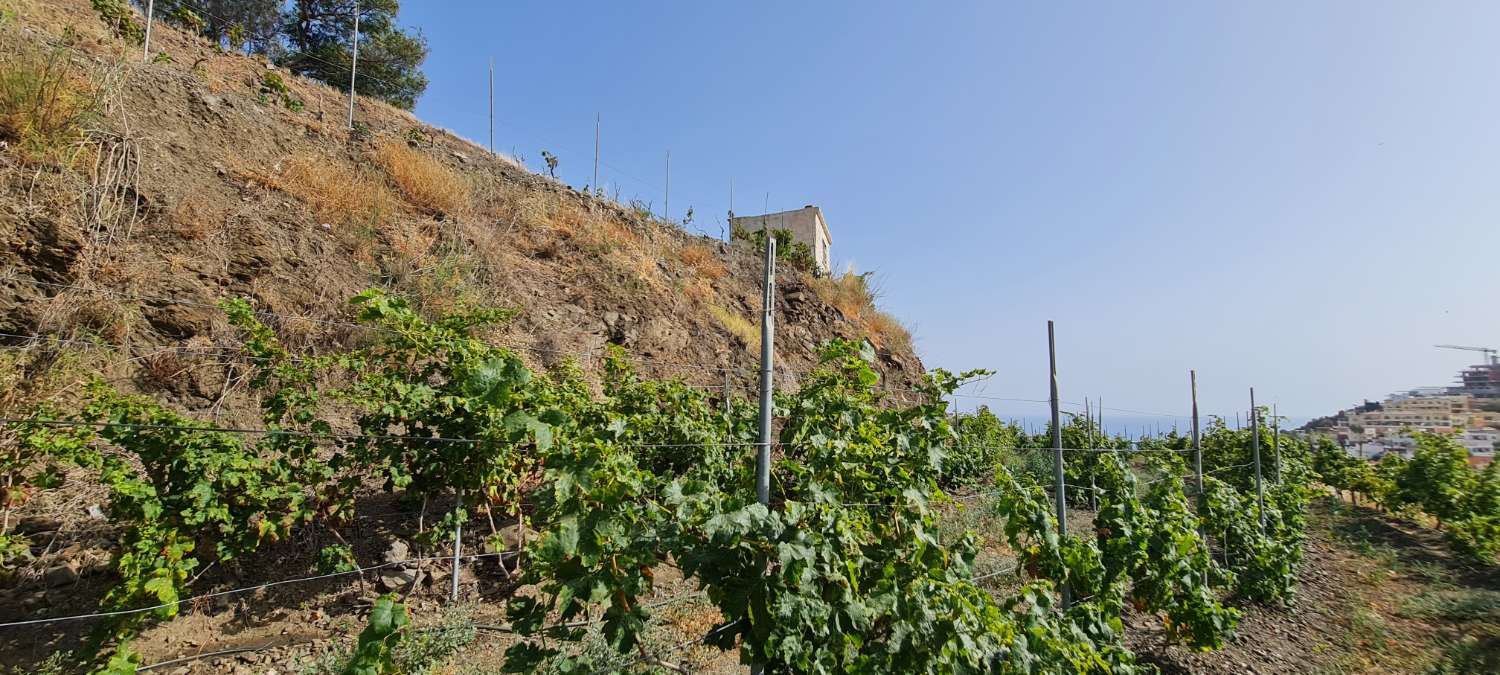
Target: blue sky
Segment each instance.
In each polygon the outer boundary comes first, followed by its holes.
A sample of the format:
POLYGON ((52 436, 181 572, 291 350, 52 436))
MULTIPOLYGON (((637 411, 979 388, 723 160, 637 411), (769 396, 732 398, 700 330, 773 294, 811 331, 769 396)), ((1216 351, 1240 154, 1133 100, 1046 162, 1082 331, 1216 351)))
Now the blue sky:
POLYGON ((831 223, 835 260, 876 272, 885 293, 881 304, 911 326, 928 366, 996 369, 984 391, 998 397, 1044 398, 1047 391, 1045 320, 1056 319, 1063 399, 1103 396, 1106 407, 1177 414, 1187 409, 1187 370, 1197 368, 1204 411, 1228 414, 1246 407, 1247 387, 1291 416, 1321 415, 1352 402, 1413 386, 1445 383, 1471 356, 1432 348, 1435 343, 1490 345, 1500 341, 1496 301, 1500 162, 1500 4, 1367 2, 1147 3, 1013 2, 504 3, 407 1, 401 18, 428 36, 430 88, 416 108, 421 118, 483 143, 487 136, 485 80, 488 59, 496 60, 496 146, 539 167, 543 148, 560 156, 560 177, 579 187, 591 181, 594 115, 602 115, 605 188, 661 209, 666 152, 672 154, 671 216, 693 207, 700 229, 719 234, 733 179, 737 213, 819 204, 831 223))

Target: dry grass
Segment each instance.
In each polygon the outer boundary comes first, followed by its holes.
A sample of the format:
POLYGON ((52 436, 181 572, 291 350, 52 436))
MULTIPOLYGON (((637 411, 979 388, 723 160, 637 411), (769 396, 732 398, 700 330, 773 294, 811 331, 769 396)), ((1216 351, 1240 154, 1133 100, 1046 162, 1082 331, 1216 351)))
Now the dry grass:
POLYGON ((212 213, 208 202, 194 193, 190 193, 177 201, 169 213, 170 218, 178 235, 184 239, 196 241, 206 240, 216 228, 214 220, 222 220, 212 213))
POLYGON ((467 179, 461 174, 428 155, 396 139, 387 138, 378 141, 372 154, 373 159, 386 173, 409 203, 425 211, 440 214, 456 213, 466 209, 470 202, 470 192, 467 179))
POLYGON ((733 335, 739 338, 745 345, 747 349, 753 352, 760 350, 761 337, 759 328, 749 320, 716 304, 711 303, 706 306, 710 314, 733 335))
POLYGON ((709 280, 718 280, 727 274, 727 269, 711 247, 698 243, 692 243, 683 246, 678 252, 679 260, 697 272, 700 276, 709 280))
POLYGON ((354 167, 342 162, 314 155, 303 155, 286 161, 279 172, 265 174, 253 171, 238 172, 245 178, 260 185, 287 193, 306 203, 321 219, 351 227, 372 228, 384 218, 399 211, 399 201, 380 178, 370 171, 354 167))
POLYGON ((15 146, 24 158, 33 161, 57 161, 76 146, 83 137, 85 126, 98 110, 101 93, 86 74, 73 66, 66 51, 60 47, 44 52, 28 48, 0 50, 0 141, 15 146))
POLYGON ((913 347, 910 333, 895 317, 878 309, 875 304, 879 292, 869 284, 868 274, 856 274, 847 272, 841 276, 817 278, 812 281, 812 289, 824 302, 836 308, 847 319, 861 328, 875 345, 883 348, 908 351, 913 347))

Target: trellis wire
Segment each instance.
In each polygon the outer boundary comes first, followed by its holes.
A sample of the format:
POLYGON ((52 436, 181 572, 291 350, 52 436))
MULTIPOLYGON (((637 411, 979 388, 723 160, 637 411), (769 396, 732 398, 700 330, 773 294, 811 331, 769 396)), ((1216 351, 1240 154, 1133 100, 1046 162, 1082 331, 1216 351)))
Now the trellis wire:
MULTIPOLYGON (((203 594, 149 607, 34 619, 0 623, 0 629, 22 626, 137 614, 198 602, 204 600, 255 591, 276 586, 309 582, 416 563, 453 560, 451 555, 412 558, 344 571, 267 582, 251 586, 203 594)), ((464 561, 492 557, 503 559, 519 555, 519 551, 504 551, 463 556, 464 561)))

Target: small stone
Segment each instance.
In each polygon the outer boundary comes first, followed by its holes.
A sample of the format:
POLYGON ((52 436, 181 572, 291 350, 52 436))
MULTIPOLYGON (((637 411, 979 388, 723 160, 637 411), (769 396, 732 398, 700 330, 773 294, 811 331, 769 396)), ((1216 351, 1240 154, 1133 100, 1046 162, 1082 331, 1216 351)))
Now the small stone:
POLYGON ((421 576, 419 571, 413 570, 397 569, 382 571, 379 580, 380 584, 386 591, 402 591, 414 586, 421 576))
POLYGON ((61 564, 48 569, 44 576, 45 581, 48 587, 55 587, 71 585, 77 582, 79 577, 79 571, 74 567, 67 564, 61 564))
POLYGON ((398 563, 407 561, 410 557, 409 552, 409 546, 403 541, 399 539, 395 539, 391 543, 384 554, 383 559, 384 563, 398 563))
POLYGON ((62 526, 61 521, 56 519, 36 516, 32 516, 24 518, 17 522, 14 528, 16 533, 24 535, 34 535, 42 533, 49 533, 58 531, 62 526))
POLYGON ((104 511, 98 504, 88 506, 87 514, 90 518, 98 520, 105 520, 107 517, 104 511))

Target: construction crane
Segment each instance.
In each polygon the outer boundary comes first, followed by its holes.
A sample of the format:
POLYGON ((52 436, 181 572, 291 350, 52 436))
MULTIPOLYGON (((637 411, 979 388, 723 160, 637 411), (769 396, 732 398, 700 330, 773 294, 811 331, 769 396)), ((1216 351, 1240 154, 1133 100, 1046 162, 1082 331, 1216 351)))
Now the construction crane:
POLYGON ((1491 365, 1500 365, 1500 358, 1497 358, 1497 352, 1496 348, 1449 345, 1436 345, 1437 348, 1457 350, 1481 352, 1485 355, 1487 362, 1491 365))

